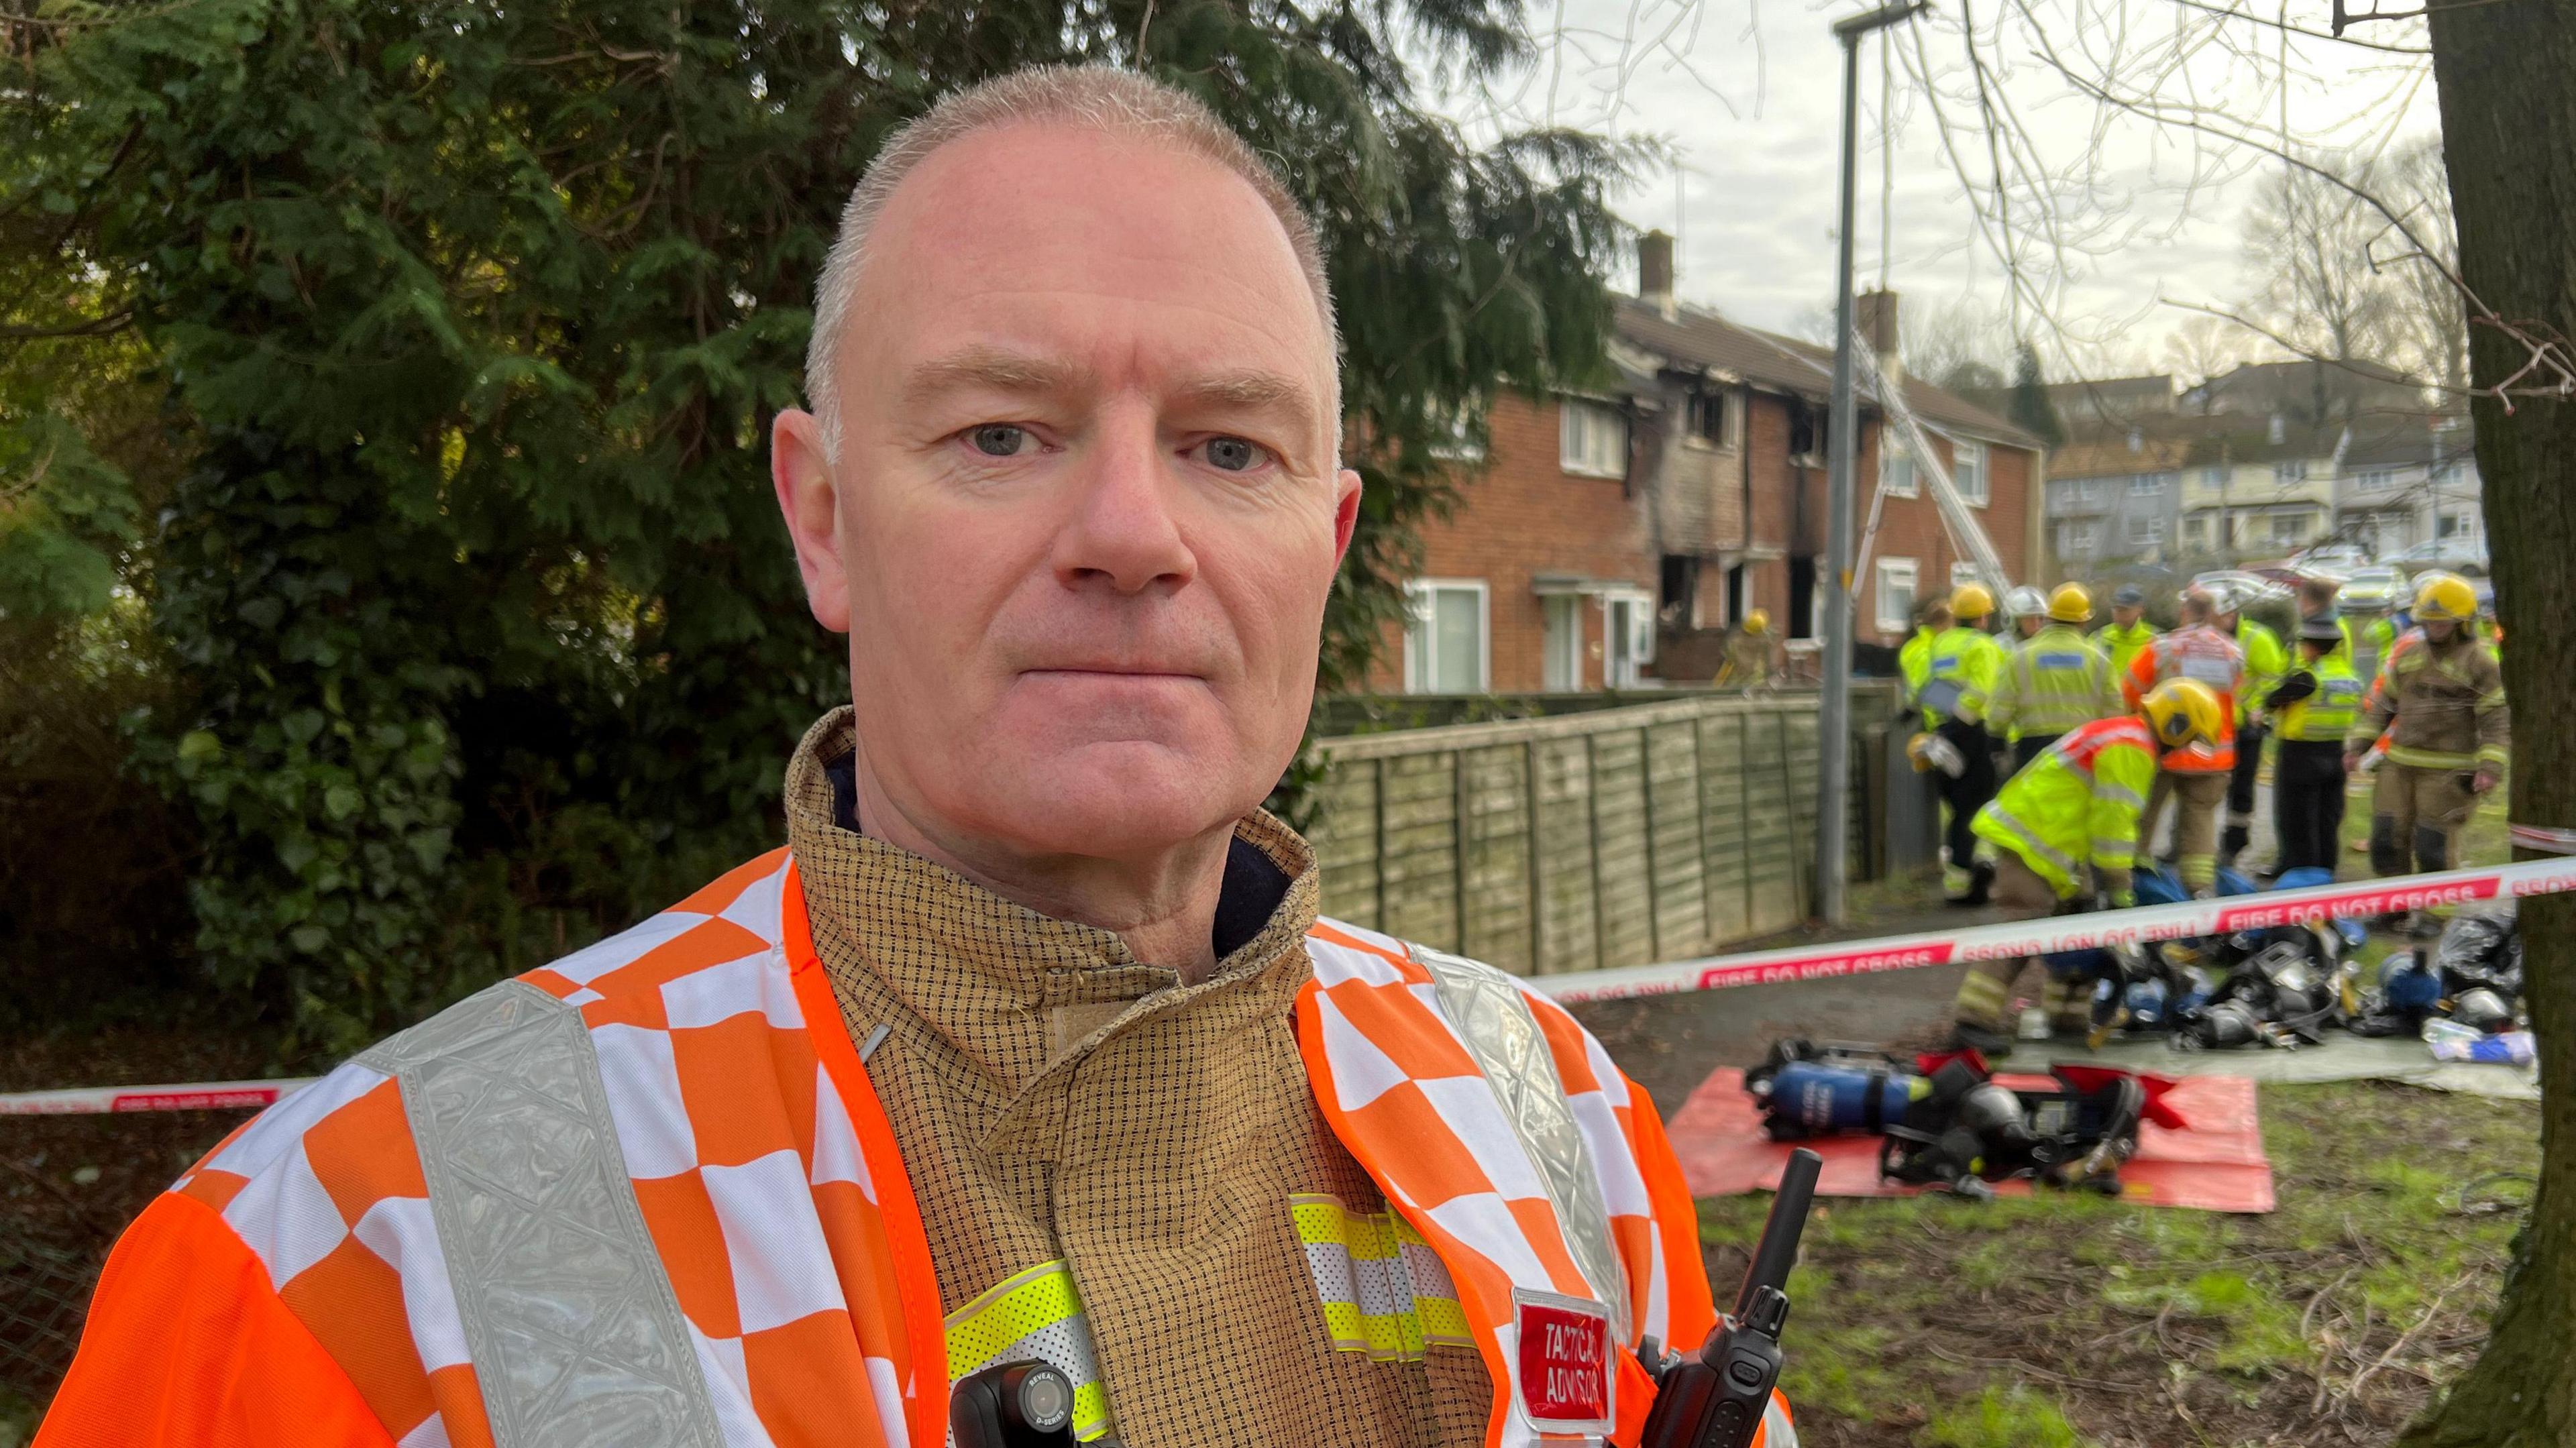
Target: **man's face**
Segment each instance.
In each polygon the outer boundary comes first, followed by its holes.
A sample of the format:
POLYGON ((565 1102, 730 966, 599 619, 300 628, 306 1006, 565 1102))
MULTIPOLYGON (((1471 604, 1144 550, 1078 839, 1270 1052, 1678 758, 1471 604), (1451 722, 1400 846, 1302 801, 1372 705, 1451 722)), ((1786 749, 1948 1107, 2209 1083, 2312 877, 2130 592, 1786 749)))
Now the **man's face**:
POLYGON ((2113 610, 2113 616, 2116 623, 2123 627, 2134 625, 2143 614, 2143 605, 2115 604, 2113 610))
POLYGON ((2419 622, 2429 642, 2438 644, 2448 642, 2457 630, 2459 625, 2454 621, 2447 619, 2430 619, 2419 622))
POLYGON ((1259 804, 1291 758, 1309 710, 1324 603, 1357 511, 1358 477, 1338 467, 1329 338, 1283 228, 1247 182, 1178 150, 1034 122, 985 131, 939 149, 900 185, 878 220, 836 364, 844 422, 841 457, 827 462, 804 413, 780 419, 772 460, 818 621, 846 632, 864 768, 890 805, 956 852, 1141 859, 1224 826, 1259 804))

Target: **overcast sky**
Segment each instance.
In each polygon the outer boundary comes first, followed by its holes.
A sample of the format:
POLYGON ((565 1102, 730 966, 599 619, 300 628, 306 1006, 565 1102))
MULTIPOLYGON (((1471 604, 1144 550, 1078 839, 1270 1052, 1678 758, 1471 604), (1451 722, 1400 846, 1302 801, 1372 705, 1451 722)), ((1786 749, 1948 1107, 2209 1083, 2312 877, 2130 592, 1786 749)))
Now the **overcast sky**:
MULTIPOLYGON (((2050 371, 2079 356, 2097 377, 2123 362, 2158 368, 2162 339, 2190 316, 2159 298, 2230 304, 2246 291, 2239 230, 2260 166, 2279 167, 2255 151, 2098 107, 2038 55, 2042 45, 2088 76, 2165 77, 2152 91, 2166 101, 2197 98, 2211 124, 2257 130, 2277 145, 2284 131, 2278 47, 2289 44, 2287 133, 2293 150, 2378 147, 2437 130, 2433 90, 2425 60, 2299 37, 2161 0, 1977 0, 1970 12, 1991 41, 1998 13, 2016 16, 1986 53, 2042 164, 2032 169, 2090 197, 2062 210, 2090 233, 2073 255, 2041 250, 2027 272, 2065 326, 2050 371)), ((1546 49, 1540 63, 1508 84, 1448 102, 1473 128, 1544 121, 1660 137, 1678 149, 1681 170, 1664 169, 1618 200, 1628 221, 1680 234, 1679 292, 1749 325, 1803 333, 1832 301, 1840 54, 1827 26, 1862 0, 1534 0, 1528 22, 1546 49)), ((1982 167, 1987 136, 1976 117, 1957 0, 1939 0, 1921 35, 1896 53, 1891 106, 1881 108, 1883 37, 1864 41, 1856 271, 1865 290, 1885 269, 1911 320, 1959 306, 2001 313, 2013 294, 1944 145, 1933 105, 1907 60, 1918 40, 1959 149, 1982 167), (1894 169, 1888 224, 1882 227, 1883 138, 1892 132, 1894 169)), ((2420 21, 2359 27, 2352 33, 2398 45, 2423 44, 2420 21)), ((2326 0, 2288 0, 2291 26, 2325 29, 2326 0)))

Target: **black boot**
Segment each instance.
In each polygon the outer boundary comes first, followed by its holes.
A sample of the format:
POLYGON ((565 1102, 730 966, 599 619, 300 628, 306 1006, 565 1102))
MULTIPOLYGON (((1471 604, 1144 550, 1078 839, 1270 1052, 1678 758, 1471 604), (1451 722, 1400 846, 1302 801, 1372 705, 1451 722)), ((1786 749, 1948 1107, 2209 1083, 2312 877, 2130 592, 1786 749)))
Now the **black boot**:
POLYGON ((2223 867, 2234 868, 2238 857, 2250 842, 2250 826, 2230 824, 2223 830, 2220 841, 2218 859, 2223 867))
POLYGON ((1946 899, 1944 903, 1957 908, 1981 908, 1989 903, 1996 870, 1992 861, 1978 860, 1971 865, 1969 887, 1963 895, 1946 899))

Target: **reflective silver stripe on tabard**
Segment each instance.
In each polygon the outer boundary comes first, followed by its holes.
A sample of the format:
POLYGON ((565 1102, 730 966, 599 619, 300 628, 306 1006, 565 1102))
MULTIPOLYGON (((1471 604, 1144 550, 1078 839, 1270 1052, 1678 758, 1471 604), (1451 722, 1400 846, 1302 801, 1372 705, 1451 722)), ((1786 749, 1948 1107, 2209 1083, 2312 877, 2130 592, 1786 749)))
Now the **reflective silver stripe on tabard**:
POLYGON ((1567 1252, 1610 1312, 1616 1341, 1626 1343, 1631 1333, 1628 1285, 1597 1174, 1543 1034, 1527 1000, 1510 977, 1494 967, 1408 942, 1406 949, 1432 975, 1444 1013, 1477 1064, 1544 1187, 1564 1231, 1567 1252))
POLYGON ((496 1448, 722 1448, 721 1433, 689 1331, 628 1179, 590 1034, 576 1009, 523 982, 498 984, 359 1055, 361 1064, 395 1077, 420 1158, 438 1235, 496 1448))

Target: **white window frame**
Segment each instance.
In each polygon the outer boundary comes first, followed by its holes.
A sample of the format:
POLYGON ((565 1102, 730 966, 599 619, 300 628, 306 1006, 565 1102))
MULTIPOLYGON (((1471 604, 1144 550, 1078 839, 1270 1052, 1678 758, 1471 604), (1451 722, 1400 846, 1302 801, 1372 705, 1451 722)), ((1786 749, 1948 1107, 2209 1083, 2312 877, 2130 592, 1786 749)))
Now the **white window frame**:
POLYGON ((1990 453, 1985 443, 1971 439, 1953 438, 1952 478, 1955 489, 1967 504, 1981 508, 1987 505, 1991 498, 1990 453))
POLYGON ((1482 579, 1445 578, 1420 578, 1406 582, 1408 623, 1404 635, 1404 693, 1448 693, 1435 687, 1441 661, 1437 653, 1435 595, 1448 591, 1473 592, 1477 601, 1478 633, 1475 685, 1467 693, 1480 694, 1490 692, 1491 616, 1489 583, 1482 579))
POLYGON ((2310 533, 2310 516, 2303 513, 2282 513, 2270 515, 2269 523, 2269 542, 2275 546, 2303 542, 2310 533))
POLYGON ((2291 459, 2277 462, 2273 465, 2274 483, 2281 486, 2305 482, 2308 478, 2309 464, 2304 460, 2291 459))
POLYGON ((2206 546, 2210 535, 2212 520, 2205 516, 2194 516, 2183 519, 2185 546, 2206 546))
POLYGON ((2133 549, 2153 547, 2162 541, 2161 519, 2153 516, 2135 516, 2127 519, 2125 533, 2126 547, 2133 549))
POLYGON ((1920 495, 1920 476, 1910 452, 1882 430, 1880 441, 1880 488, 1887 496, 1909 499, 1920 495))
POLYGON ((2061 520, 2058 543, 2061 557, 2097 558, 2100 553, 2100 522, 2094 519, 2061 520))
POLYGON ((1580 692, 1584 686, 1586 645, 1585 601, 1580 594, 1570 593, 1543 593, 1540 598, 1542 613, 1542 690, 1548 692, 1580 692), (1570 628, 1570 637, 1557 630, 1560 621, 1570 628))
POLYGON ((1965 560, 1953 561, 1950 570, 1950 585, 1952 590, 1972 584, 1982 584, 1984 580, 1976 563, 1965 560))
POLYGON ((1656 613, 1654 597, 1649 591, 1639 588, 1604 589, 1597 598, 1602 618, 1604 688, 1637 688, 1656 658, 1656 613), (1624 610, 1629 622, 1622 645, 1616 621, 1624 610), (1620 678, 1622 661, 1627 665, 1628 678, 1620 678))
POLYGON ((1433 458, 1447 462, 1480 463, 1486 458, 1485 444, 1476 438, 1472 424, 1477 405, 1473 402, 1464 402, 1441 418, 1443 436, 1427 449, 1433 458))
POLYGON ((1883 633, 1900 633, 1912 628, 1914 607, 1919 603, 1919 570, 1916 560, 1909 558, 1882 558, 1876 561, 1873 595, 1876 627, 1883 633), (1905 591, 1907 606, 1891 613, 1889 603, 1891 586, 1901 586, 1905 591))
POLYGON ((1625 479, 1630 441, 1628 421, 1616 408, 1598 401, 1568 396, 1560 399, 1560 471, 1570 475, 1612 479, 1625 479))

